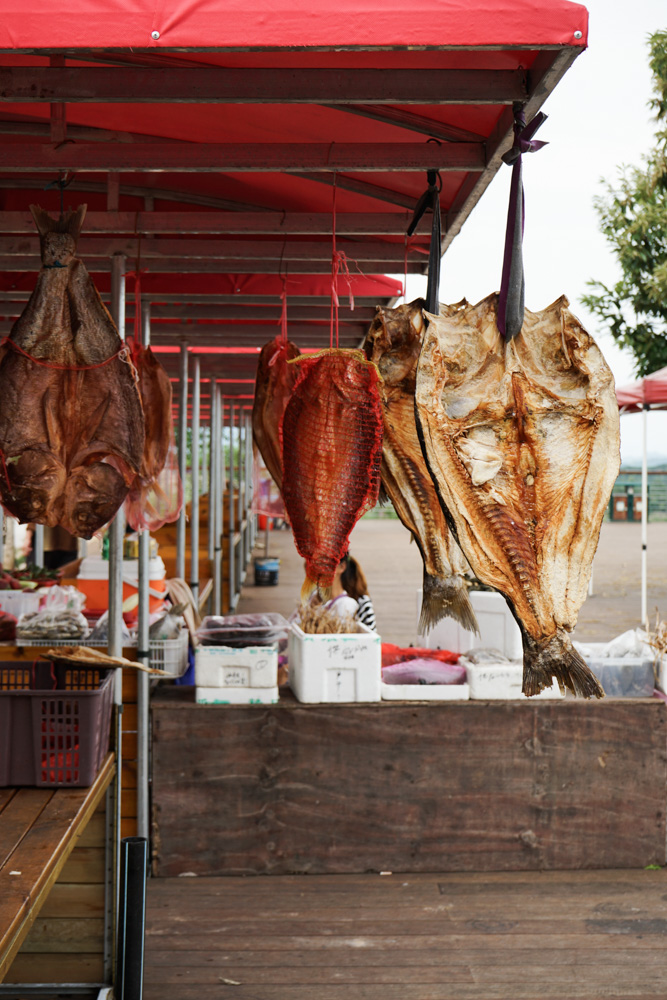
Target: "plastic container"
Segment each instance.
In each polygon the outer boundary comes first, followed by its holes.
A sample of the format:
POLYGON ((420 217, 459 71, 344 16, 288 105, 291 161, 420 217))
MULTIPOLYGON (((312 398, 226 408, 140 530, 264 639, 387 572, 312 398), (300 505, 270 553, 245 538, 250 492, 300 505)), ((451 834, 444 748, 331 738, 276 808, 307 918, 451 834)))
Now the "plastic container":
POLYGON ((195 682, 198 687, 207 688, 272 688, 277 686, 278 678, 278 645, 236 648, 228 647, 197 647, 195 654, 195 682))
POLYGON ((205 616, 197 632, 197 636, 203 646, 240 648, 241 647, 269 645, 287 638, 289 623, 280 613, 252 613, 247 614, 224 616, 205 616))
MULTIPOLYGON (((500 593, 489 591, 469 591, 469 597, 479 625, 480 635, 468 631, 452 618, 442 618, 429 633, 423 636, 418 636, 418 644, 431 649, 447 649, 457 653, 463 653, 474 648, 495 648, 509 660, 522 659, 523 650, 520 630, 504 598, 500 593)), ((421 609, 422 590, 417 591, 417 618, 421 609)))
POLYGON ((108 752, 113 695, 114 670, 37 661, 26 666, 12 662, 0 663, 0 786, 63 787, 87 787, 93 782, 108 752))
POLYGON ((655 684, 653 661, 649 658, 628 656, 616 658, 601 658, 587 657, 586 662, 597 678, 608 697, 641 698, 648 698, 652 697, 655 684))
POLYGON ((297 699, 304 703, 327 703, 373 702, 381 700, 381 640, 379 635, 360 623, 361 633, 305 634, 297 624, 292 623, 288 641, 289 675, 290 685, 297 699))
POLYGON ((272 586, 278 584, 279 576, 279 559, 266 557, 264 558, 254 558, 254 578, 256 586, 272 586))
POLYGON ((42 596, 39 590, 26 591, 22 590, 0 590, 0 610, 14 616, 18 619, 21 615, 36 612, 39 610, 40 601, 42 596))
POLYGON ((183 629, 177 639, 155 640, 149 640, 150 660, 150 666, 159 669, 166 671, 175 677, 182 677, 188 669, 189 634, 187 629, 183 629))
MULTIPOLYGON (((75 583, 77 588, 86 596, 86 614, 100 616, 108 608, 109 598, 108 591, 109 561, 99 556, 89 556, 82 560, 75 583)), ((160 556, 149 561, 149 607, 151 613, 162 609, 166 592, 166 568, 160 556)), ((123 582, 123 601, 138 590, 138 560, 124 560, 122 564, 123 582)))

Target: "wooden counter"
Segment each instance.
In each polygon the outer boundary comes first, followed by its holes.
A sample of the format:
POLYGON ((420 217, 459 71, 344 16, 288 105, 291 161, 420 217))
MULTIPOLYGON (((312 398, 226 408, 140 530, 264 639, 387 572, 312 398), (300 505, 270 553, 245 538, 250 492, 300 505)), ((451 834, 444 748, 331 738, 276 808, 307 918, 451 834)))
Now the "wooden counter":
POLYGON ((169 876, 190 872, 200 875, 245 874, 466 871, 640 867, 665 863, 665 796, 667 784, 667 705, 655 699, 471 702, 301 705, 288 697, 276 706, 195 706, 192 690, 180 687, 162 691, 153 702, 153 831, 154 873, 169 876))
POLYGON ((0 982, 5 978, 16 955, 40 911, 51 889, 92 816, 98 808, 115 774, 115 756, 109 753, 93 784, 87 788, 0 788, 0 982))

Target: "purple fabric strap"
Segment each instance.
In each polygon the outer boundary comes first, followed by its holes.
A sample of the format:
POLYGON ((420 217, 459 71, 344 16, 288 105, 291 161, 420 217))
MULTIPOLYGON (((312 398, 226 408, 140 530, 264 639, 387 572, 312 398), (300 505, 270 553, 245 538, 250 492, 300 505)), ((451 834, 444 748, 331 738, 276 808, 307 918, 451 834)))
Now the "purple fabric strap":
POLYGON ((522 153, 539 151, 547 142, 533 141, 532 137, 547 118, 541 111, 526 125, 523 106, 514 106, 514 144, 503 156, 503 161, 512 167, 512 173, 504 252, 502 277, 499 297, 497 322, 499 330, 507 342, 518 335, 523 324, 525 301, 525 287, 522 249, 525 205, 522 178, 522 153))

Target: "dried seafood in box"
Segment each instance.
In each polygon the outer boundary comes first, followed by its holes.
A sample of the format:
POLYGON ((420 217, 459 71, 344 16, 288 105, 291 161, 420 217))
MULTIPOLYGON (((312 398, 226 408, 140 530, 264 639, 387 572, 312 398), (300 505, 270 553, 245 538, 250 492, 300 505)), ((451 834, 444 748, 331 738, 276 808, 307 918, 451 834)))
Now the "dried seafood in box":
POLYGON ((382 484, 400 519, 412 534, 421 552, 424 567, 419 631, 423 635, 445 616, 454 617, 466 630, 478 632, 478 626, 468 593, 465 575, 467 564, 448 526, 422 453, 415 420, 415 380, 425 324, 423 313, 424 300, 419 299, 392 309, 378 308, 365 340, 364 348, 369 359, 376 363, 382 377, 384 433, 383 437, 381 475, 382 484))
POLYGON ((350 534, 357 520, 377 503, 380 481, 380 465, 382 450, 382 417, 378 369, 358 351, 331 349, 312 356, 298 358, 292 363, 298 370, 298 377, 284 415, 282 426, 283 494, 297 549, 306 561, 306 577, 301 596, 305 600, 315 587, 321 588, 324 597, 331 585, 336 567, 347 549, 350 534))
POLYGON ((81 612, 72 609, 55 611, 41 611, 23 614, 19 619, 16 631, 17 638, 23 640, 33 639, 33 640, 81 638, 87 636, 89 629, 88 622, 81 612))
POLYGON ((0 498, 6 510, 19 520, 52 526, 59 524, 77 537, 88 538, 114 517, 140 467, 144 446, 144 416, 133 370, 115 326, 81 260, 74 256, 86 205, 55 220, 37 206, 30 206, 40 235, 42 266, 35 289, 4 346, 0 363, 0 498))
POLYGON ((522 331, 506 344, 497 329, 497 295, 492 295, 474 307, 465 302, 441 309, 441 316, 429 316, 418 368, 416 388, 417 419, 427 461, 447 517, 475 574, 481 581, 504 594, 522 632, 524 650, 523 693, 531 696, 552 685, 552 677, 578 695, 602 697, 602 688, 568 638, 584 600, 602 520, 619 466, 619 417, 612 374, 595 343, 568 308, 568 299, 560 298, 540 314, 526 311, 522 331))

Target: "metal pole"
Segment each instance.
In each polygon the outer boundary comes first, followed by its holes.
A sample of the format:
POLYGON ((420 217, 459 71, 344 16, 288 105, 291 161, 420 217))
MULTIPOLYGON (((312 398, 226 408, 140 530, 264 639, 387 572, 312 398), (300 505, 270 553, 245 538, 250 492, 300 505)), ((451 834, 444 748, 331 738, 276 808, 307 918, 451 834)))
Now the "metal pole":
POLYGON ((647 440, 647 429, 648 405, 644 403, 642 413, 642 439, 643 443, 642 454, 642 500, 641 533, 642 554, 641 561, 641 618, 642 624, 648 631, 647 584, 647 541, 648 507, 647 440))
POLYGON ((239 593, 244 579, 245 564, 244 555, 244 521, 243 500, 245 484, 242 476, 243 466, 243 412, 239 404, 238 412, 237 443, 237 486, 238 490, 237 519, 239 538, 235 551, 237 570, 238 589, 239 593))
POLYGON ((200 484, 200 412, 201 390, 201 364, 199 356, 195 356, 193 376, 192 427, 191 440, 191 470, 192 490, 190 535, 191 555, 191 581, 190 585, 195 601, 199 599, 199 508, 200 484))
POLYGON ((244 516, 246 524, 245 533, 245 546, 244 553, 246 566, 249 560, 251 552, 252 516, 250 512, 252 488, 251 484, 252 474, 251 456, 252 448, 250 420, 249 415, 246 415, 244 426, 244 440, 245 444, 244 449, 245 469, 244 512, 244 516))
POLYGON ((234 540, 235 528, 234 481, 234 461, 233 452, 234 436, 233 432, 234 420, 234 403, 230 398, 229 411, 229 479, 228 483, 229 499, 229 522, 228 533, 229 553, 228 557, 229 573, 229 593, 230 611, 235 607, 236 587, 235 560, 234 540))
POLYGON ((122 839, 120 857, 120 901, 118 917, 116 974, 114 988, 115 1000, 141 1000, 143 989, 147 864, 147 841, 141 837, 131 837, 122 839))
POLYGON ((222 537, 223 511, 222 478, 221 474, 223 462, 221 416, 221 397, 219 387, 213 381, 212 396, 212 484, 213 506, 210 515, 213 521, 214 547, 214 563, 213 614, 219 616, 222 612, 222 537))
MULTIPOLYGON (((149 803, 150 759, 149 736, 149 675, 142 671, 137 671, 137 832, 140 837, 148 839, 150 828, 149 803)), ((149 603, 150 571, 150 532, 145 529, 139 532, 138 571, 138 612, 137 659, 146 666, 150 666, 149 621, 150 612, 149 603)), ((142 318, 141 329, 143 346, 148 347, 150 343, 150 301, 142 302, 142 318)))
POLYGON ((210 402, 209 413, 209 472, 208 495, 208 557, 212 565, 215 555, 215 500, 218 481, 216 471, 216 454, 214 444, 215 439, 216 387, 215 378, 210 378, 209 383, 210 402))
MULTIPOLYGON (((180 478, 185 491, 187 467, 187 423, 188 381, 188 343, 184 339, 181 343, 180 365, 179 431, 178 452, 180 478)), ((177 526, 176 578, 185 579, 186 520, 186 509, 184 504, 179 515, 177 526)))
POLYGON ((40 524, 36 524, 34 528, 33 543, 33 559, 35 567, 44 567, 44 525, 40 524))
MULTIPOLYGON (((123 547, 125 520, 122 506, 109 526, 109 569, 108 654, 112 656, 122 656, 122 592, 123 588, 122 573, 123 547)), ((117 771, 115 781, 115 854, 117 860, 120 856, 121 816, 122 723, 123 706, 122 701, 122 668, 117 668, 114 698, 116 709, 116 737, 117 771)), ((114 254, 111 259, 111 314, 122 340, 125 336, 125 257, 121 254, 114 254)), ((117 880, 114 895, 116 909, 118 913, 118 894, 121 886, 117 880)))

